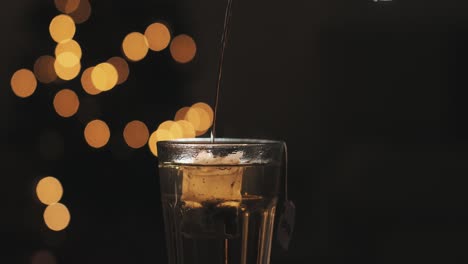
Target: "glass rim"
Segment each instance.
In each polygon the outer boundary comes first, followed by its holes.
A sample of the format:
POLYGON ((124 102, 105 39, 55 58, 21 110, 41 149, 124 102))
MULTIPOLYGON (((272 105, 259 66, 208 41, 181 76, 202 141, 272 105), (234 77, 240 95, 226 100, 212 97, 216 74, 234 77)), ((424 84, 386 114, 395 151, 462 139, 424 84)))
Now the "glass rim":
POLYGON ((242 138, 215 138, 214 142, 211 141, 211 138, 185 138, 181 139, 177 139, 161 141, 157 142, 158 145, 162 147, 175 147, 180 146, 189 147, 232 147, 253 146, 266 146, 283 145, 285 141, 266 139, 242 138))

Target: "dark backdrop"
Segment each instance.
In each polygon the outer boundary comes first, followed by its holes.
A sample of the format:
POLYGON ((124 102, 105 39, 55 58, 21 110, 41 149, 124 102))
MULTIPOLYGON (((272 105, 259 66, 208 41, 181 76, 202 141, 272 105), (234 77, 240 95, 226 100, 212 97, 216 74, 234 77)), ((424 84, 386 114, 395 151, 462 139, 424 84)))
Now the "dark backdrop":
MULTIPOLYGON (((466 113, 467 87, 468 4, 458 1, 359 0, 353 1, 326 0, 258 1, 234 0, 232 30, 226 54, 219 120, 219 135, 225 137, 246 137, 282 139, 290 145, 290 193, 298 208, 296 231, 289 251, 285 252, 275 244, 271 263, 464 263, 467 231, 466 189, 468 166, 466 113)), ((186 33, 194 37, 199 48, 194 62, 184 65, 173 63, 168 52, 152 53, 142 62, 132 63, 128 82, 101 96, 86 96, 76 81, 39 86, 35 94, 26 100, 15 97, 8 84, 11 76, 19 67, 31 68, 37 56, 53 53, 54 44, 47 33, 50 19, 57 14, 52 1, 19 0, 4 2, 0 9, 1 55, 0 80, 0 203, 0 263, 30 263, 30 257, 38 250, 50 250, 61 263, 166 263, 156 160, 146 148, 130 152, 124 144, 121 132, 127 122, 136 119, 144 121, 153 131, 161 121, 171 118, 180 107, 200 101, 213 103, 218 51, 225 1, 152 0, 116 1, 106 0, 92 1, 93 13, 89 21, 78 27, 76 38, 84 48, 83 65, 87 67, 120 54, 120 43, 127 32, 142 31, 151 23, 160 19, 167 21, 175 34, 186 33), (47 230, 42 220, 43 206, 36 201, 34 191, 36 181, 47 174, 60 178, 65 190, 63 201, 71 210, 72 222, 65 231, 57 233, 47 230), (53 110, 52 99, 57 90, 65 87, 75 89, 83 102, 76 118, 66 119, 58 117, 53 110), (93 118, 100 118, 108 122, 112 132, 110 145, 98 151, 88 147, 83 138, 84 124, 93 118), (58 150, 49 156, 40 151, 44 149, 58 150)))

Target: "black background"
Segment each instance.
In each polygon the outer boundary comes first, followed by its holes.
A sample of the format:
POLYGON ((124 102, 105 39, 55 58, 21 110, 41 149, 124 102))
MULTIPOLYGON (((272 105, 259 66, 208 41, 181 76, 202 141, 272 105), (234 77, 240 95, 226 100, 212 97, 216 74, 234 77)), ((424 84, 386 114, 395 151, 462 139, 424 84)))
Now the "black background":
MULTIPOLYGON (((461 1, 418 1, 326 0, 256 1, 234 0, 232 30, 226 53, 218 129, 219 136, 280 139, 288 142, 290 154, 290 195, 298 207, 296 230, 290 251, 286 252, 274 245, 271 263, 465 263, 467 242, 466 180, 468 168, 467 88, 468 5, 461 1)), ((0 263, 29 263, 34 251, 46 249, 53 253, 60 263, 166 263, 156 158, 146 148, 130 151, 120 136, 126 123, 135 119, 143 120, 152 131, 163 121, 171 118, 179 108, 201 101, 213 104, 219 43, 226 1, 151 0, 117 1, 106 0, 92 1, 93 13, 88 21, 78 26, 75 38, 82 46, 84 68, 121 54, 120 43, 130 31, 143 31, 152 22, 163 20, 169 24, 174 35, 185 33, 194 37, 198 50, 195 60, 183 65, 173 62, 168 51, 149 54, 142 62, 130 63, 130 80, 111 91, 94 97, 83 93, 78 80, 39 86, 33 96, 22 100, 14 95, 9 86, 11 75, 19 68, 31 68, 39 55, 53 54, 54 44, 48 33, 48 23, 58 13, 52 1, 19 0, 3 2, 0 11, 1 55, 0 76, 0 263), (61 180, 65 191, 62 201, 71 211, 71 224, 65 231, 56 233, 46 229, 42 219, 43 206, 35 198, 34 189, 38 179, 51 174, 61 180), (104 119, 112 131, 110 144, 99 150, 91 149, 82 138, 85 123, 95 118, 104 119), (71 88, 80 95, 81 107, 76 117, 62 119, 53 111, 52 98, 60 88, 71 88)))

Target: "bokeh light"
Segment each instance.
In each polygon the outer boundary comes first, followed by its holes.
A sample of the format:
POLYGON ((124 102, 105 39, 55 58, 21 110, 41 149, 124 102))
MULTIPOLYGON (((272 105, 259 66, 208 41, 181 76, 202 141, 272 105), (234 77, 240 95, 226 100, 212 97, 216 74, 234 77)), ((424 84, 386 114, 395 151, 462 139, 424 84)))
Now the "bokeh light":
POLYGON ((204 109, 195 107, 191 107, 187 112, 185 116, 185 120, 186 120, 192 124, 197 132, 205 131, 206 130, 210 128, 211 124, 209 115, 204 109))
POLYGON ((54 204, 55 203, 59 202, 62 197, 63 193, 63 188, 59 180, 51 176, 49 176, 44 178, 39 181, 36 187, 36 193, 39 200, 41 202, 46 205, 54 204))
POLYGON ((110 136, 110 132, 109 128, 105 122, 101 120, 96 119, 88 123, 85 128, 84 132, 84 136, 86 141, 91 147, 96 148, 100 148, 104 146, 108 143, 110 136))
POLYGON ((163 129, 159 129, 154 132, 151 135, 149 139, 148 144, 150 151, 154 154, 152 155, 158 156, 157 147, 157 142, 161 141, 170 140, 174 139, 173 135, 167 130, 163 129))
POLYGON ((55 58, 49 55, 46 55, 39 57, 36 61, 33 68, 34 73, 38 81, 42 83, 47 84, 51 83, 57 79, 57 76, 54 68, 55 58))
POLYGON ((55 5, 56 7, 60 12, 68 14, 75 11, 78 7, 80 3, 80 0, 54 0, 55 5))
POLYGON ((117 71, 118 75, 118 79, 117 84, 121 84, 127 80, 129 75, 129 66, 125 59, 116 56, 109 59, 107 62, 113 65, 117 71))
POLYGON ((182 139, 183 138, 194 138, 196 135, 195 129, 194 129, 193 125, 189 122, 185 120, 179 120, 175 122, 178 124, 179 124, 182 129, 183 133, 182 139))
POLYGON ((55 203, 48 206, 47 207, 44 212, 43 216, 45 223, 49 229, 53 230, 54 231, 60 231, 66 228, 69 224, 71 218, 70 213, 67 207, 64 205, 60 203, 55 203))
POLYGON ((58 115, 59 115, 66 118, 69 117, 73 116, 78 110, 79 106, 79 99, 76 93, 73 91, 69 89, 63 89, 56 94, 53 101, 54 108, 58 115))
POLYGON ((80 60, 74 53, 70 52, 62 52, 64 53, 60 53, 56 58, 56 62, 65 68, 71 68, 80 63, 80 60))
POLYGON ((55 56, 58 57, 61 53, 70 52, 74 54, 78 59, 78 60, 81 59, 82 55, 82 50, 79 44, 79 43, 72 39, 70 39, 57 44, 56 48, 55 49, 55 56))
POLYGON ((209 125, 207 129, 212 125, 214 117, 214 112, 210 105, 207 104, 203 102, 199 102, 192 105, 192 108, 198 108, 203 110, 207 113, 209 118, 208 121, 209 125))
POLYGON ((117 83, 118 79, 118 73, 115 67, 111 64, 106 62, 107 63, 101 63, 95 66, 92 71, 91 75, 91 79, 93 84, 96 89, 103 91, 107 91, 113 88, 114 88, 117 83))
POLYGON ((94 86, 93 81, 92 83, 91 75, 94 68, 95 67, 90 67, 83 71, 81 78, 81 82, 83 90, 87 93, 91 95, 96 95, 102 92, 94 86))
POLYGON ((51 252, 45 250, 41 250, 34 253, 31 258, 31 264, 57 264, 57 261, 55 257, 51 252))
POLYGON ((183 107, 176 112, 174 119, 175 121, 184 120, 185 120, 186 113, 187 113, 190 108, 191 107, 185 106, 187 107, 183 107))
POLYGON ((158 130, 168 130, 175 139, 184 137, 183 136, 183 128, 177 123, 173 121, 169 120, 167 121, 165 121, 158 126, 158 130))
POLYGON ((76 24, 80 24, 85 22, 90 18, 92 10, 89 0, 81 0, 76 10, 69 14, 75 22, 76 24))
POLYGON ((127 35, 124 39, 122 44, 122 48, 125 55, 129 60, 134 61, 139 61, 141 60, 147 55, 149 47, 147 46, 149 45, 147 40, 145 36, 142 34, 138 32, 132 32, 127 35))
POLYGON ((67 15, 62 14, 53 18, 49 26, 49 31, 52 38, 55 42, 59 43, 68 40, 72 39, 76 31, 75 23, 71 17, 67 15))
POLYGON ((137 149, 143 147, 148 141, 149 135, 149 131, 147 127, 143 122, 136 120, 130 122, 125 126, 123 134, 124 139, 128 146, 132 148, 137 149))
POLYGON ((189 36, 185 34, 181 34, 173 38, 173 39, 170 45, 170 52, 174 60, 180 63, 187 63, 191 61, 195 56, 197 48, 195 42, 192 37, 189 36))
POLYGON ((145 31, 145 36, 148 42, 149 48, 154 51, 160 51, 164 49, 169 45, 171 38, 171 34, 167 26, 162 23, 157 22, 148 26, 145 31))
POLYGON ((27 69, 21 69, 17 71, 12 75, 12 76, 10 84, 13 91, 18 97, 24 98, 28 97, 32 95, 36 89, 37 85, 37 81, 33 72, 27 69))
POLYGON ((54 68, 57 75, 60 79, 68 81, 73 79, 79 75, 81 69, 81 65, 82 64, 78 63, 72 67, 65 67, 60 63, 58 63, 58 60, 55 60, 54 64, 54 68))

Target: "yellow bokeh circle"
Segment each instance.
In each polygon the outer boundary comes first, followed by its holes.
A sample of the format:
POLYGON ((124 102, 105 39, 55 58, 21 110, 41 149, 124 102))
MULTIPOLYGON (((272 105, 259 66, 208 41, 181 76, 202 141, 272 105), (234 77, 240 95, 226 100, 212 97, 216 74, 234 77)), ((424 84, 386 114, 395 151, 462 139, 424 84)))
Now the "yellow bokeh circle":
POLYGON ((148 41, 144 35, 138 32, 132 32, 127 35, 124 39, 122 44, 122 48, 123 52, 128 59, 132 61, 139 61, 143 59, 147 55, 149 47, 148 41))
POLYGON ((76 27, 74 22, 72 18, 71 17, 67 15, 62 14, 53 18, 49 26, 49 32, 52 38, 55 42, 59 43, 72 39, 74 36, 76 31, 76 27))
POLYGON ((171 34, 167 26, 162 23, 157 22, 148 26, 145 31, 145 36, 148 42, 149 48, 154 51, 160 51, 164 49, 169 45, 171 38, 171 34))
POLYGON ((53 177, 49 176, 40 180, 36 186, 36 193, 39 200, 41 202, 44 204, 48 205, 59 202, 62 197, 63 193, 63 188, 59 180, 53 177))
POLYGON ((44 212, 43 216, 45 223, 49 229, 50 229, 54 231, 59 231, 63 230, 69 225, 71 217, 68 208, 64 205, 60 203, 54 203, 47 206, 47 207, 44 212))
POLYGON ((116 69, 112 64, 105 62, 106 63, 101 63, 95 66, 92 71, 91 74, 91 79, 93 84, 95 88, 101 91, 106 91, 110 90, 114 88, 118 81, 118 73, 116 69))

